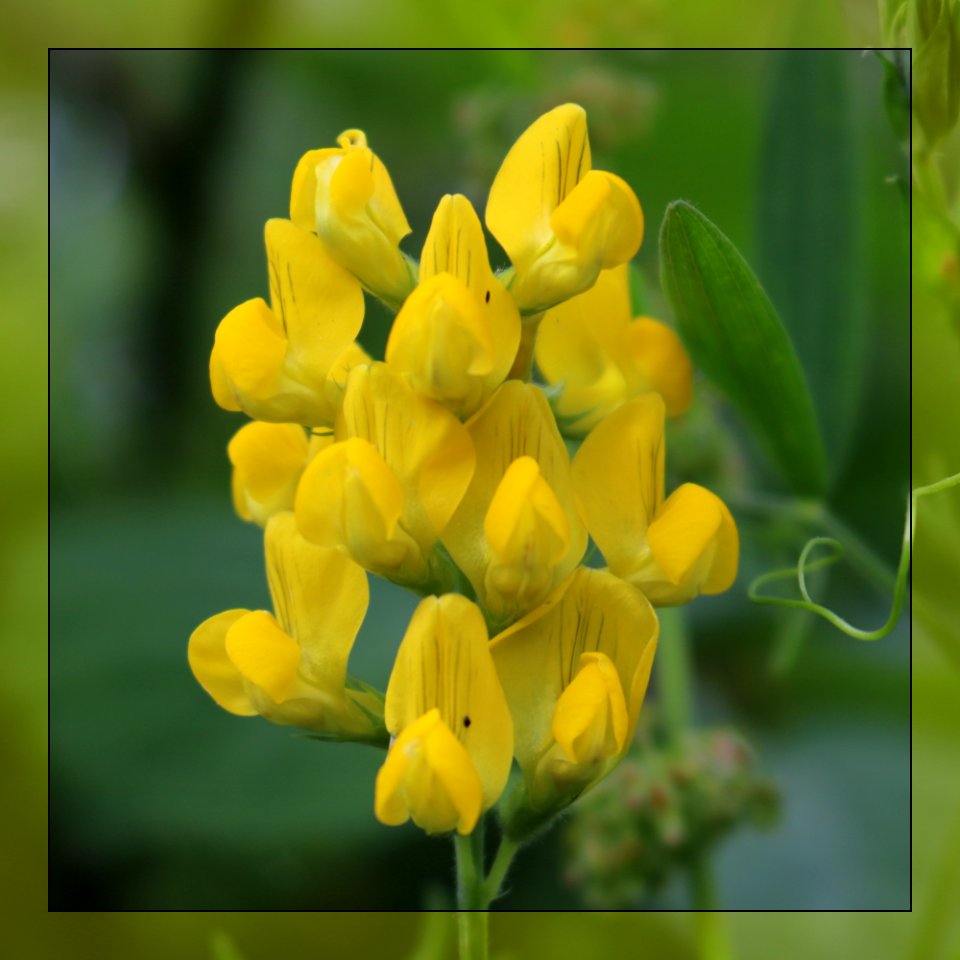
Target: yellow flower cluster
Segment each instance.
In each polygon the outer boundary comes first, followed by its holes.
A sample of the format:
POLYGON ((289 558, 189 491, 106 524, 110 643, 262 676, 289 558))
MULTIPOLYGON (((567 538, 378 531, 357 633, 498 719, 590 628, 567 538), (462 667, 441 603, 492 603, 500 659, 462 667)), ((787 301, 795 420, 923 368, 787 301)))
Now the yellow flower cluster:
POLYGON ((219 323, 210 362, 211 391, 219 405, 253 418, 228 444, 236 511, 265 529, 266 565, 274 612, 233 609, 203 622, 189 640, 189 662, 200 685, 227 711, 304 727, 326 737, 389 745, 375 788, 375 815, 389 825, 412 819, 427 831, 468 833, 501 796, 516 757, 524 802, 531 811, 557 811, 608 772, 629 747, 649 679, 659 633, 654 607, 728 589, 737 572, 737 528, 722 501, 693 483, 664 495, 664 418, 683 411, 690 402, 692 366, 672 330, 652 318, 631 318, 626 267, 642 241, 642 210, 630 186, 613 174, 592 169, 584 110, 568 103, 537 119, 510 150, 491 188, 484 220, 513 263, 499 275, 491 268, 481 221, 467 197, 441 199, 417 264, 398 247, 410 229, 386 169, 358 130, 344 132, 335 148, 309 151, 294 171, 290 218, 265 225, 271 303, 255 298, 236 307, 219 323), (402 639, 385 696, 348 674, 348 657, 368 606, 367 570, 423 595, 402 639), (397 309, 383 361, 372 360, 356 342, 363 320, 365 290, 397 309), (607 565, 603 570, 582 565, 591 536, 607 565), (566 442, 583 438, 572 459, 566 442), (530 382, 533 359, 541 381, 530 382))

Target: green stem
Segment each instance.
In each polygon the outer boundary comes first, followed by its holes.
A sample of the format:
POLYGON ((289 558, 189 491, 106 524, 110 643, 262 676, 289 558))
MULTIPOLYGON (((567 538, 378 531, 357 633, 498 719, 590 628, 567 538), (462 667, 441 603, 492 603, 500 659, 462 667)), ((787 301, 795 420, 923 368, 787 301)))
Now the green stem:
POLYGON ((732 960, 733 954, 725 917, 719 906, 713 872, 708 859, 703 854, 694 860, 689 869, 690 884, 695 915, 698 954, 701 960, 732 960))
POLYGON ((677 608, 661 608, 658 612, 660 627, 660 640, 657 653, 658 673, 660 685, 661 706, 664 720, 672 745, 678 746, 685 732, 692 724, 692 704, 690 666, 688 640, 683 611, 677 608))
POLYGON ((458 834, 454 837, 457 867, 458 933, 460 960, 488 960, 488 922, 487 903, 484 898, 484 885, 482 871, 482 854, 478 856, 478 844, 474 836, 462 836, 458 834))
POLYGON ((483 895, 488 904, 499 896, 504 879, 515 855, 520 845, 506 837, 503 838, 483 888, 483 895))

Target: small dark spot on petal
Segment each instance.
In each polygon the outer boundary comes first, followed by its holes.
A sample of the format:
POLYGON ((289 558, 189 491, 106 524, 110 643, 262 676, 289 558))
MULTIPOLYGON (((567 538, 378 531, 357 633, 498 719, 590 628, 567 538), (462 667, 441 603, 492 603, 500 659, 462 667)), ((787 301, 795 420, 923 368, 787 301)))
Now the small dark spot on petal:
POLYGON ((487 290, 485 296, 485 303, 489 303, 491 294, 489 290, 487 290))
POLYGON ((465 716, 463 720, 463 724, 465 728, 469 728, 471 725, 471 719, 469 716, 465 716))

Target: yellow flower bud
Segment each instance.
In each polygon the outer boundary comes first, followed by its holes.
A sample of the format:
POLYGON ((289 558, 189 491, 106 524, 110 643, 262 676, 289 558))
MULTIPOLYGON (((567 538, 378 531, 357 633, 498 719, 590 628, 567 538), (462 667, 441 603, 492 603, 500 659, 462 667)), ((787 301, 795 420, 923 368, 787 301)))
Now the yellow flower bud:
POLYGON ((484 520, 484 533, 492 553, 485 577, 487 605, 496 617, 521 609, 529 609, 543 599, 552 587, 554 570, 564 557, 570 542, 570 524, 556 495, 542 475, 538 463, 529 456, 523 456, 511 463, 495 491, 484 520))
POLYGON ((301 158, 294 173, 291 191, 291 219, 305 229, 316 232, 336 261, 360 280, 364 287, 388 303, 399 306, 416 282, 409 262, 399 249, 399 242, 411 231, 385 165, 368 147, 364 132, 348 129, 337 138, 340 147, 310 151, 301 158))
POLYGON ((420 283, 404 304, 395 320, 386 349, 386 361, 407 377, 414 389, 442 403, 462 418, 472 414, 506 378, 516 355, 520 337, 520 317, 515 302, 490 269, 482 226, 470 202, 461 195, 446 195, 437 207, 421 256, 420 283))
POLYGON ((565 104, 543 115, 523 133, 509 152, 492 185, 486 210, 486 225, 508 253, 516 271, 509 288, 523 314, 537 314, 591 287, 601 271, 628 262, 638 250, 643 238, 643 217, 640 204, 629 185, 613 174, 592 170, 585 111, 576 104, 565 104))
POLYGON ((471 833, 481 813, 495 804, 507 783, 513 748, 513 731, 510 713, 491 656, 487 630, 480 610, 462 595, 425 598, 416 609, 400 647, 386 695, 386 724, 395 739, 376 781, 375 815, 386 824, 399 824, 410 818, 430 833, 442 833, 455 829, 462 834, 471 833))
POLYGON ((737 527, 725 504, 714 493, 694 484, 685 484, 664 500, 664 403, 658 395, 652 393, 624 405, 601 421, 583 442, 573 462, 573 480, 588 529, 603 554, 611 572, 638 586, 655 605, 681 605, 701 594, 715 594, 727 590, 735 580, 739 553, 737 527))

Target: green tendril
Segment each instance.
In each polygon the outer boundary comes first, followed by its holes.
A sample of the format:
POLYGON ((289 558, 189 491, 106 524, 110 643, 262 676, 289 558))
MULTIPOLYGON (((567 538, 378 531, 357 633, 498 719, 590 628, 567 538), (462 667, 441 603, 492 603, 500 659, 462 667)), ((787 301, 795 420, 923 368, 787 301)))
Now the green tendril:
POLYGON ((864 630, 853 625, 830 609, 816 602, 810 595, 806 575, 840 561, 844 552, 842 543, 835 538, 820 536, 812 538, 803 546, 797 566, 770 571, 755 578, 748 589, 748 597, 757 604, 807 610, 825 619, 847 635, 859 640, 870 641, 880 639, 890 633, 898 621, 905 600, 908 582, 917 505, 920 498, 950 489, 960 484, 960 473, 934 483, 914 489, 908 502, 900 555, 893 590, 893 598, 889 615, 883 625, 873 630, 864 630), (795 578, 802 599, 778 597, 761 593, 761 588, 766 584, 795 578), (811 555, 822 547, 829 552, 812 560, 811 555))

